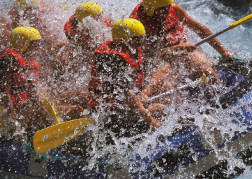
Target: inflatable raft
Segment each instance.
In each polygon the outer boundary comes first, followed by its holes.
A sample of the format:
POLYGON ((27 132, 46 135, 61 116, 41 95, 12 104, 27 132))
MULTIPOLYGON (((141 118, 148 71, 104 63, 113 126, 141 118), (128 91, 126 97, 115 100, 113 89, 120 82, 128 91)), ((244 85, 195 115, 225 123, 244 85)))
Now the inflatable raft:
POLYGON ((37 155, 31 147, 19 141, 1 139, 0 144, 0 178, 94 178, 177 178, 182 173, 189 178, 191 173, 196 178, 220 178, 230 178, 235 177, 242 173, 243 169, 238 168, 236 173, 231 176, 225 173, 229 161, 219 159, 220 153, 215 150, 221 150, 223 156, 230 154, 230 152, 241 158, 246 166, 251 165, 249 159, 252 155, 250 147, 252 136, 252 90, 243 91, 239 92, 244 82, 251 86, 250 81, 251 75, 249 71, 245 71, 240 68, 238 63, 230 67, 223 65, 218 67, 220 77, 228 88, 229 86, 229 91, 221 97, 223 108, 234 112, 227 114, 233 119, 232 123, 238 126, 245 126, 243 131, 236 131, 230 139, 217 141, 216 146, 207 146, 204 137, 198 127, 192 123, 184 124, 170 136, 166 136, 153 148, 145 151, 151 154, 143 157, 138 154, 130 154, 126 156, 127 160, 127 164, 121 165, 109 165, 106 158, 97 159, 97 161, 93 168, 88 168, 89 157, 78 156, 55 151, 49 151, 41 155, 37 155), (230 102, 228 97, 232 94, 238 96, 230 102))

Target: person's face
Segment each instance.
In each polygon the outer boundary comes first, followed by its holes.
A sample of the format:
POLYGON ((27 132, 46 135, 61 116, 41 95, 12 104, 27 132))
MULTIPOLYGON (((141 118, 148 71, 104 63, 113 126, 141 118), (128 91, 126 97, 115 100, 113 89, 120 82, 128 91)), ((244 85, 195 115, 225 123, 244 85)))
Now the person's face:
POLYGON ((86 28, 88 27, 83 27, 81 23, 79 27, 78 26, 77 38, 84 46, 89 47, 89 44, 92 43, 92 38, 90 33, 90 29, 86 28))
POLYGON ((43 50, 44 42, 43 40, 34 40, 32 41, 31 41, 27 49, 24 53, 28 55, 29 54, 34 54, 42 51, 43 50))
POLYGON ((130 38, 128 42, 128 43, 132 48, 137 49, 141 47, 143 40, 144 36, 142 35, 138 36, 135 36, 130 38))
POLYGON ((164 21, 169 13, 169 10, 171 5, 170 5, 163 7, 159 7, 155 9, 155 11, 153 15, 154 18, 160 21, 164 21))

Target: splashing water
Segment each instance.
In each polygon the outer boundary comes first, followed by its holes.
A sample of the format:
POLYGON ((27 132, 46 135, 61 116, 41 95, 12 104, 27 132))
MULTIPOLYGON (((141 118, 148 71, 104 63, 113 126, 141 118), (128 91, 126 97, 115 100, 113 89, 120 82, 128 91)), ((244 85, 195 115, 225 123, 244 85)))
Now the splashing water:
MULTIPOLYGON (((227 140, 230 140, 236 131, 247 131, 246 126, 233 124, 233 118, 228 114, 241 112, 241 108, 233 108, 225 110, 221 108, 212 108, 202 97, 196 100, 191 98, 187 99, 185 98, 182 104, 178 108, 177 104, 172 103, 169 107, 169 114, 163 117, 163 125, 153 133, 145 133, 136 135, 132 137, 128 137, 117 138, 113 132, 106 130, 101 133, 102 124, 95 126, 90 126, 87 131, 92 131, 93 141, 90 148, 89 155, 92 158, 87 167, 82 169, 92 169, 95 165, 98 158, 105 157, 110 157, 108 163, 112 164, 117 162, 121 165, 128 165, 128 158, 124 155, 133 156, 137 154, 140 158, 151 157, 157 145, 162 145, 161 140, 162 136, 174 136, 174 130, 181 130, 183 126, 180 121, 181 119, 194 119, 193 123, 197 126, 202 135, 205 139, 205 146, 209 148, 214 148, 217 161, 228 161, 226 173, 230 175, 236 171, 236 168, 244 168, 246 173, 250 170, 250 166, 245 166, 243 161, 233 153, 232 147, 225 146, 222 148, 217 148, 216 144, 219 144, 227 140), (106 145, 106 133, 110 134, 114 144, 106 145), (221 137, 217 140, 215 136, 217 132, 221 137)), ((212 32, 217 32, 225 28, 230 24, 234 22, 236 18, 221 12, 227 8, 217 1, 203 0, 198 1, 194 0, 176 0, 175 2, 184 8, 191 17, 210 28, 212 32)), ((64 25, 71 15, 73 15, 77 6, 84 2, 79 0, 75 1, 53 0, 43 0, 46 5, 42 19, 48 30, 47 39, 51 38, 57 42, 67 40, 63 30, 64 25)), ((57 90, 51 94, 56 94, 75 89, 82 89, 87 90, 87 84, 90 77, 88 64, 85 63, 79 66, 80 72, 76 73, 67 70, 59 76, 62 82, 56 82, 53 76, 44 81, 41 85, 49 91, 57 90)), ((251 52, 252 40, 251 22, 249 25, 242 25, 233 30, 227 32, 218 37, 218 40, 229 50, 237 54, 237 56, 245 59, 250 60, 252 56, 251 52)), ((119 1, 111 0, 110 2, 99 0, 97 2, 103 9, 106 16, 110 17, 116 21, 120 18, 128 17, 133 9, 140 2, 135 0, 119 1)), ((96 43, 100 45, 103 41, 112 39, 109 29, 100 29, 101 25, 97 22, 92 21, 92 19, 86 19, 85 24, 89 24, 96 43), (101 38, 101 33, 105 34, 107 38, 101 38)), ((207 43, 200 46, 208 55, 213 62, 215 61, 214 56, 219 55, 207 43)), ((182 166, 179 170, 178 178, 193 178, 197 173, 193 170, 185 172, 185 170, 182 166)), ((1 1, 1 7, 0 12, 8 17, 7 12, 11 6, 11 2, 7 1, 1 1)), ((136 170, 144 172, 149 168, 143 164, 136 169, 133 165, 128 168, 133 174, 136 170)), ((191 43, 201 40, 193 32, 187 32, 191 43)), ((101 116, 106 116, 110 113, 104 110, 104 112, 91 116, 98 121, 101 116)), ((75 54, 76 56, 82 51, 76 48, 75 54)), ((199 160, 195 154, 192 159, 197 162, 199 160)), ((21 25, 29 25, 27 21, 22 21, 21 25)), ((246 146, 239 146, 243 149, 251 144, 251 140, 246 146)), ((229 89, 221 88, 220 94, 224 91, 229 89)), ((216 94, 215 98, 218 99, 220 95, 216 94)), ((187 95, 182 92, 182 96, 187 95)), ((242 105, 250 105, 245 103, 242 105)), ((124 133, 128 131, 120 131, 124 133)))

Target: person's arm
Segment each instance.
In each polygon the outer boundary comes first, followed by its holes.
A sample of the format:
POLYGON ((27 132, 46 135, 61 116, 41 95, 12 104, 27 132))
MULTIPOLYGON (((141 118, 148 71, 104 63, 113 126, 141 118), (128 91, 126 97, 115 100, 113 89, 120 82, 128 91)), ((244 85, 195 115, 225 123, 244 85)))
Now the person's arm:
MULTIPOLYGON (((208 28, 204 25, 196 21, 186 13, 186 11, 180 6, 174 3, 173 2, 172 6, 174 9, 180 22, 181 22, 191 30, 195 32, 199 37, 203 39, 213 34, 209 28, 208 28)), ((207 42, 227 60, 233 60, 233 53, 225 49, 222 45, 217 39, 218 38, 215 38, 207 42)))
POLYGON ((66 41, 63 41, 59 42, 52 44, 49 45, 42 49, 49 55, 54 57, 51 59, 50 60, 52 66, 53 64, 54 63, 60 63, 62 65, 68 65, 69 61, 70 46, 68 42, 66 41))
POLYGON ((50 99, 48 100, 53 101, 58 105, 70 105, 68 104, 75 105, 79 105, 85 108, 87 108, 86 101, 87 103, 87 97, 88 93, 83 90, 73 90, 75 91, 71 91, 60 94, 50 98, 50 99))
POLYGON ((196 46, 185 43, 180 44, 176 45, 175 45, 171 47, 163 49, 157 52, 158 55, 161 55, 161 58, 166 59, 173 58, 173 56, 180 55, 186 55, 191 52, 193 52, 196 48, 196 46))
POLYGON ((9 20, 1 14, 0 15, 0 23, 4 23, 9 22, 9 20))
MULTIPOLYGON (((129 105, 129 106, 133 112, 137 115, 139 115, 143 118, 145 122, 154 127, 158 127, 161 126, 161 123, 156 121, 150 114, 143 105, 143 104, 136 94, 130 90, 126 92, 125 91, 126 98, 127 96, 127 101, 129 105)), ((153 130, 156 128, 151 129, 153 130)))
MULTIPOLYGON (((162 87, 168 78, 169 80, 169 84, 166 84, 169 86, 170 90, 173 89, 174 86, 170 83, 171 82, 173 81, 173 75, 169 65, 168 64, 160 68, 158 68, 156 73, 154 73, 151 77, 151 81, 146 85, 138 96, 144 104, 146 104, 148 100, 148 97, 152 96, 152 95, 160 92, 161 90, 162 92, 162 87)), ((166 87, 167 89, 167 86, 166 87)))
MULTIPOLYGON (((164 59, 169 60, 174 58, 177 56, 182 55, 186 55, 191 52, 193 52, 196 48, 196 46, 184 43, 176 45, 175 45, 162 51, 156 52, 164 59)), ((186 58, 186 62, 187 61, 191 64, 189 65, 195 69, 199 69, 198 73, 199 72, 205 74, 208 76, 214 76, 215 79, 217 79, 217 75, 216 73, 211 66, 199 53, 195 52, 193 53, 194 57, 186 58)), ((183 59, 184 58, 180 59, 183 60, 183 59)), ((148 86, 150 86, 149 84, 148 86)), ((219 82, 220 84, 220 81, 219 82)))
POLYGON ((0 15, 0 23, 6 25, 7 30, 11 31, 12 29, 11 25, 12 25, 10 21, 5 17, 1 14, 0 15))

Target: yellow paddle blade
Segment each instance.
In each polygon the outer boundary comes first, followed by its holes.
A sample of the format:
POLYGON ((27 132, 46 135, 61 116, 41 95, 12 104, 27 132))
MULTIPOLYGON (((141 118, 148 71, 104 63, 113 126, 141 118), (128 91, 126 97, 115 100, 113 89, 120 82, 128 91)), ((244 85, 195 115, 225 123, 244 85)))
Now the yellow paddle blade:
POLYGON ((57 117, 56 113, 53 108, 53 107, 50 102, 50 101, 47 100, 49 99, 43 98, 45 99, 41 100, 41 102, 46 109, 53 118, 56 124, 59 123, 60 123, 60 122, 57 117))
POLYGON ((95 120, 90 119, 86 118, 80 118, 82 119, 77 119, 61 123, 54 125, 42 130, 38 131, 34 134, 33 141, 34 151, 35 149, 36 153, 41 153, 49 150, 59 146, 68 141, 73 139, 85 131, 87 126, 89 123, 94 124, 95 120))
POLYGON ((9 122, 9 116, 6 109, 2 107, 0 107, 0 134, 4 134, 9 132, 12 128, 12 127, 9 122))

